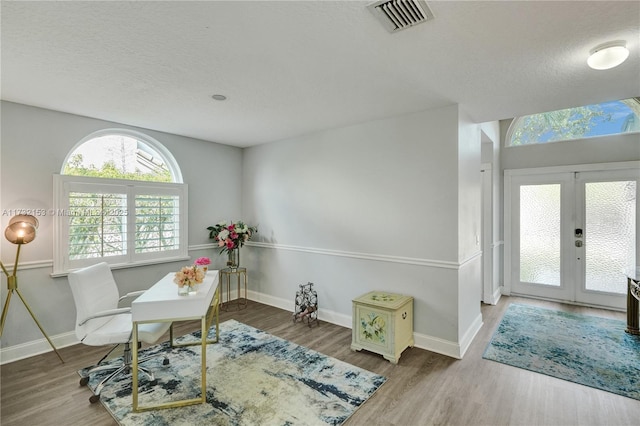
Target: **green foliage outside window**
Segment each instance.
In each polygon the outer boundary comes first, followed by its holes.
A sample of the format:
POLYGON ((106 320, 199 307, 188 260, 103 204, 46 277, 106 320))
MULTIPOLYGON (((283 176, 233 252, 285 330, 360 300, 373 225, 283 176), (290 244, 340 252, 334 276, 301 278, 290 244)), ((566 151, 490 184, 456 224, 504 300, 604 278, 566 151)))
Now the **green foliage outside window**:
POLYGON ((611 119, 597 104, 596 106, 574 108, 555 111, 542 114, 536 114, 523 117, 519 125, 512 134, 511 145, 513 146, 582 138, 595 126, 595 118, 611 119))
POLYGON ((637 98, 624 99, 626 100, 608 102, 529 115, 518 118, 514 121, 510 130, 510 136, 508 140, 508 146, 518 146, 584 138, 634 132, 640 131, 640 103, 637 98))
POLYGON ((152 172, 143 172, 139 170, 135 172, 125 172, 117 168, 113 161, 108 161, 103 164, 101 168, 97 168, 92 165, 88 167, 83 166, 83 158, 82 154, 74 154, 65 166, 64 175, 84 176, 105 178, 112 179, 120 179, 146 181, 165 182, 172 182, 172 177, 169 171, 165 168, 159 168, 152 172))

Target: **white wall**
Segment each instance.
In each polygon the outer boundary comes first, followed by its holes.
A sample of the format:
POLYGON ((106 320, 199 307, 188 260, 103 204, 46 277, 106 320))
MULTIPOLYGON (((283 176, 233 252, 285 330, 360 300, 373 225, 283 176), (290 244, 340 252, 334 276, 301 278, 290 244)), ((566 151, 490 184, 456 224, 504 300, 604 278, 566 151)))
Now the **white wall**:
MULTIPOLYGON (((291 303, 298 285, 311 281, 318 291, 321 314, 347 322, 351 315, 351 299, 371 290, 382 290, 412 295, 415 299, 414 329, 417 335, 417 345, 442 352, 460 350, 460 338, 479 317, 479 290, 459 305, 458 273, 461 261, 478 253, 474 234, 480 232, 480 144, 478 127, 467 121, 459 127, 458 106, 452 106, 408 115, 380 120, 245 149, 243 165, 243 212, 245 221, 259 224, 258 243, 251 245, 249 259, 251 290, 291 303), (462 323, 459 318, 461 308, 464 312, 462 323), (465 132, 459 141, 459 130, 465 132)), ((479 272, 473 269, 462 286, 478 286, 479 272)))
MULTIPOLYGON (((224 219, 238 219, 241 209, 242 149, 139 128, 2 101, 1 118, 1 174, 0 189, 2 197, 0 224, 1 229, 6 228, 13 209, 49 209, 53 207, 53 174, 60 172, 65 157, 78 141, 92 132, 107 128, 123 128, 136 130, 156 139, 172 152, 181 169, 184 181, 189 185, 189 244, 191 257, 208 255, 221 267, 224 259, 218 257, 218 252, 211 249, 206 227, 224 219)), ((66 277, 51 279, 53 250, 53 224, 51 216, 39 216, 40 224, 36 240, 22 248, 20 265, 24 266, 18 273, 19 288, 49 335, 62 337, 56 342, 63 344, 73 338, 66 335, 74 330, 75 308, 66 277)), ((11 302, 1 343, 3 349, 44 339, 18 298, 14 297, 11 302)), ((117 270, 114 274, 122 292, 149 287, 165 274, 176 269, 182 264, 164 264, 152 266, 117 270)), ((2 262, 12 265, 16 247, 1 237, 2 262)), ((6 280, 3 274, 0 289, 3 300, 6 296, 6 280)))

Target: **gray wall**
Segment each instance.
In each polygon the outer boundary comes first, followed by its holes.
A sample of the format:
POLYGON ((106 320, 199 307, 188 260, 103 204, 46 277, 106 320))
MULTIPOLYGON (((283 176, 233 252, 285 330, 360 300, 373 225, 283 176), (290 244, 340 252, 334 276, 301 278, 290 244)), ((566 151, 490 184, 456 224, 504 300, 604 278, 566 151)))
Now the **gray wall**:
MULTIPOLYGON (((256 240, 242 249, 242 265, 248 267, 250 298, 292 310, 294 293, 301 283, 314 282, 319 295, 322 319, 351 327, 351 299, 373 289, 414 295, 416 345, 460 358, 482 323, 480 312, 480 248, 475 239, 480 233, 480 126, 471 122, 457 105, 356 125, 244 149, 142 129, 132 128, 158 140, 172 152, 189 187, 189 243, 191 257, 207 255, 214 259, 214 268, 222 266, 223 260, 211 246, 205 227, 223 219, 241 219, 260 228, 256 240)), ((2 106, 1 208, 52 208, 52 175, 59 172, 66 155, 79 140, 98 129, 131 127, 89 118, 5 102, 2 106)), ((72 343, 75 310, 66 278, 51 278, 52 238, 52 218, 42 217, 38 238, 23 249, 19 286, 48 331, 61 344, 72 343)), ((35 326, 17 301, 12 303, 2 344, 3 351, 38 341, 33 347, 49 350, 35 326)), ((122 292, 147 287, 168 272, 177 270, 179 262, 114 271, 122 292)), ((1 248, 5 261, 16 248, 3 240, 1 248)), ((2 297, 6 296, 6 279, 2 281, 2 297)), ((11 217, 2 217, 3 228, 11 217)))
MULTIPOLYGON (((212 258, 215 268, 223 265, 223 259, 211 248, 206 227, 223 219, 236 220, 241 216, 242 149, 129 126, 2 101, 1 118, 1 159, 0 163, 2 203, 0 209, 4 212, 13 209, 49 209, 53 207, 53 188, 52 175, 60 172, 65 157, 78 141, 94 131, 109 128, 133 129, 153 137, 170 150, 181 168, 184 182, 189 185, 188 237, 191 257, 206 255, 212 258)), ((22 267, 18 275, 19 288, 49 335, 54 336, 74 331, 75 307, 66 278, 51 278, 53 250, 53 222, 51 217, 41 216, 36 240, 22 248, 20 263, 22 267)), ((1 343, 4 348, 44 339, 18 298, 14 297, 11 302, 1 343)), ((116 270, 114 274, 122 292, 147 288, 168 272, 176 270, 182 263, 170 263, 143 267, 116 270)), ((2 238, 0 244, 3 262, 13 264, 16 247, 2 238)), ((3 273, 0 293, 3 301, 6 296, 6 280, 3 273)), ((6 227, 12 215, 2 214, 0 229, 6 227)), ((57 341, 64 345, 70 338, 62 337, 57 341)))
POLYGON ((459 114, 457 105, 408 115, 380 120, 245 149, 243 167, 243 213, 247 222, 259 224, 258 243, 250 244, 248 260, 252 272, 250 287, 254 292, 271 295, 272 301, 293 307, 293 297, 299 285, 311 281, 318 291, 321 314, 337 323, 350 321, 352 299, 372 289, 414 295, 414 329, 418 335, 417 345, 449 354, 480 320, 479 248, 475 238, 480 232, 480 128, 459 114), (459 274, 465 278, 459 289, 459 274), (446 348, 437 348, 439 341, 446 348))

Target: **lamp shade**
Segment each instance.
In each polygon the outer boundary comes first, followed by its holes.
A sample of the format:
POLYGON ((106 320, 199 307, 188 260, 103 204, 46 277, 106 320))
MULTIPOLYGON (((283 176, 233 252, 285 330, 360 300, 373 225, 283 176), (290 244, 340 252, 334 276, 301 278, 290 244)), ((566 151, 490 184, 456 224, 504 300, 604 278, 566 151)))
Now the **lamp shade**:
POLYGON ((36 236, 36 227, 31 223, 22 221, 20 222, 15 222, 6 227, 5 234, 5 238, 10 242, 14 244, 27 244, 34 240, 36 236))
POLYGON ((591 50, 587 63, 592 68, 598 70, 604 70, 616 67, 625 61, 629 55, 629 51, 626 47, 626 43, 623 41, 615 41, 602 44, 591 50))
POLYGON ((11 225, 18 222, 26 222, 31 224, 37 229, 39 225, 39 221, 38 220, 35 216, 29 215, 17 215, 13 217, 9 220, 9 225, 11 225))

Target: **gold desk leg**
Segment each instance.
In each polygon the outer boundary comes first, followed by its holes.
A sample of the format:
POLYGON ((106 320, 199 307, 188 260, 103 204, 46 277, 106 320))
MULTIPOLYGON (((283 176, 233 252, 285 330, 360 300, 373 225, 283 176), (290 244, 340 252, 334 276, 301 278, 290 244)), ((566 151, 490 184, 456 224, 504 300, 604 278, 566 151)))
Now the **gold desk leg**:
MULTIPOLYGON (((176 344, 174 341, 173 330, 173 321, 170 327, 170 343, 171 347, 179 347, 201 345, 201 397, 146 406, 140 406, 138 402, 138 373, 137 369, 138 359, 137 344, 134 343, 132 366, 133 384, 133 412, 139 412, 157 409, 172 408, 198 404, 206 402, 206 352, 207 344, 216 343, 219 341, 219 315, 220 293, 218 288, 215 293, 211 304, 206 314, 201 317, 201 339, 199 343, 176 344), (216 338, 213 340, 208 340, 208 331, 215 316, 216 323, 216 338)), ((133 334, 133 342, 137 342, 138 324, 134 321, 133 334)))
POLYGON ((207 314, 201 320, 201 384, 201 401, 202 403, 206 402, 206 361, 207 339, 208 334, 207 321, 207 314))
MULTIPOLYGON (((133 333, 133 340, 132 344, 134 345, 132 363, 132 393, 133 397, 132 412, 140 412, 160 409, 173 408, 204 403, 206 400, 206 356, 207 334, 205 328, 207 315, 201 316, 201 342, 175 346, 189 346, 200 344, 202 349, 201 355, 202 381, 201 389, 202 393, 201 397, 143 406, 140 405, 138 399, 138 356, 137 345, 138 323, 134 322, 133 333)), ((170 328, 171 342, 173 347, 172 326, 170 328)))
MULTIPOLYGON (((220 293, 219 288, 215 291, 214 297, 205 317, 207 321, 206 324, 206 332, 205 337, 208 336, 208 331, 211 326, 213 322, 214 316, 216 321, 216 335, 215 339, 211 340, 206 340, 206 344, 214 344, 219 342, 219 321, 220 299, 220 293)), ((171 347, 185 347, 190 346, 199 345, 199 343, 176 343, 174 336, 173 323, 172 321, 169 331, 169 340, 171 347)))
POLYGON ((133 348, 132 357, 132 368, 131 372, 132 376, 132 408, 134 413, 138 411, 138 349, 137 341, 138 343, 138 323, 134 321, 133 325, 132 336, 132 343, 133 348))

